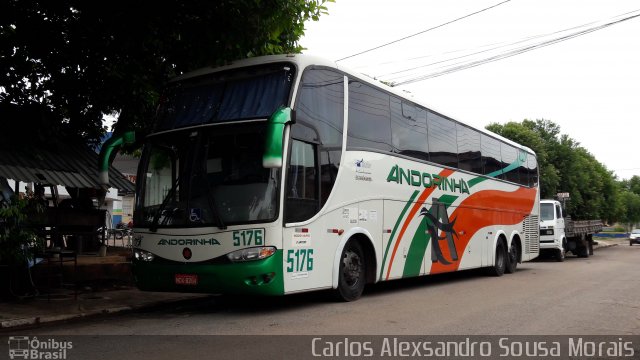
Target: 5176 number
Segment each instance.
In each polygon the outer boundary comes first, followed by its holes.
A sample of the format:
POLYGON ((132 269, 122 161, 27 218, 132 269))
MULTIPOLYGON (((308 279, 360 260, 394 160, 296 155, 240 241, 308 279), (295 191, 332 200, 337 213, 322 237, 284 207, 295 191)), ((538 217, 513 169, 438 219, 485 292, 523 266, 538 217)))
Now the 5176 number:
POLYGON ((287 250, 287 272, 313 271, 313 249, 298 249, 296 250, 287 250))
POLYGON ((259 246, 264 244, 264 229, 248 229, 246 230, 241 230, 233 231, 233 246, 250 246, 252 245, 259 246))

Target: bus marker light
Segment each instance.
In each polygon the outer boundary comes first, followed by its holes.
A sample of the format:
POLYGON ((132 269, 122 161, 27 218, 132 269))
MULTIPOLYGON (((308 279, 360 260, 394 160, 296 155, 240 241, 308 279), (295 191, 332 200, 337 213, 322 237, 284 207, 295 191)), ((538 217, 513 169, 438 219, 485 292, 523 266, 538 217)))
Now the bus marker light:
POLYGON ((297 233, 308 233, 309 231, 309 229, 307 228, 296 228, 295 231, 297 233))

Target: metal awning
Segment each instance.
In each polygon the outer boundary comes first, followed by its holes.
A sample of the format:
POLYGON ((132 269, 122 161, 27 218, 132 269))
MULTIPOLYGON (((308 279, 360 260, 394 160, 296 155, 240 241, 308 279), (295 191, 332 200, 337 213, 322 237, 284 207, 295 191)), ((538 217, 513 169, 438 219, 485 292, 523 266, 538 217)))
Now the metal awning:
MULTIPOLYGON (((48 149, 32 148, 27 151, 21 150, 0 149, 0 177, 2 177, 24 182, 35 182, 45 184, 82 188, 102 188, 98 176, 98 155, 90 149, 77 146, 60 147, 48 149)), ((133 193, 136 187, 122 174, 112 166, 109 169, 109 186, 125 193, 133 193)))

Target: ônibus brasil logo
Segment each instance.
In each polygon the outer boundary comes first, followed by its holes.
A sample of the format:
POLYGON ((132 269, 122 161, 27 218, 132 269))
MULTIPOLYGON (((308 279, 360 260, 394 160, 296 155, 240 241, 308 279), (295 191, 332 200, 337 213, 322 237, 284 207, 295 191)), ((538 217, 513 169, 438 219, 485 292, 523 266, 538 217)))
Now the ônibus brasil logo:
POLYGON ((40 340, 36 337, 31 338, 27 336, 10 336, 8 340, 9 359, 26 359, 30 360, 43 359, 67 359, 67 351, 73 348, 73 345, 71 341, 59 341, 52 339, 40 340))

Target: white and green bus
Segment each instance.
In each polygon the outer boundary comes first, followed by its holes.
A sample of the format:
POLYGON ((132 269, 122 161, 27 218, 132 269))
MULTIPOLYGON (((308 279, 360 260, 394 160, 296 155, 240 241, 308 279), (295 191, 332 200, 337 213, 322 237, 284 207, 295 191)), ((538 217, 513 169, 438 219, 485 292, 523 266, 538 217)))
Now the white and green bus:
POLYGON ((159 108, 155 130, 147 136, 137 178, 133 269, 137 285, 141 290, 279 295, 331 288, 341 300, 359 299, 366 283, 474 268, 487 268, 497 276, 515 271, 517 264, 538 257, 538 221, 539 205, 538 172, 535 154, 529 149, 487 131, 469 126, 430 109, 424 103, 329 61, 303 55, 283 55, 247 59, 219 68, 204 69, 181 76, 170 83, 159 108))

